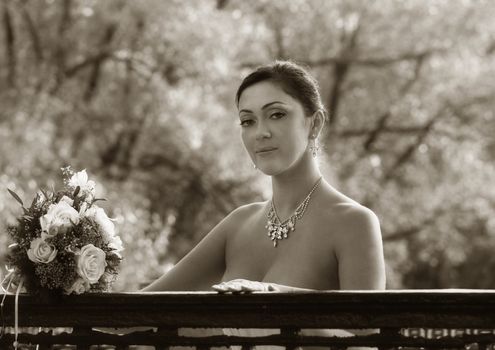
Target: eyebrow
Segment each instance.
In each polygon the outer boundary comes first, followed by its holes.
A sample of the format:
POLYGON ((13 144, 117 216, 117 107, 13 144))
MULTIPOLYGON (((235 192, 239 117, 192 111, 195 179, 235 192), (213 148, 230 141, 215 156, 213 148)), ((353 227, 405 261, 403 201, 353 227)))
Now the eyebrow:
MULTIPOLYGON (((286 104, 280 101, 274 101, 269 103, 268 103, 264 105, 263 105, 261 109, 263 110, 274 104, 280 103, 278 104, 284 104, 284 105, 286 104)), ((243 109, 239 111, 239 115, 242 112, 250 113, 254 113, 250 110, 246 109, 243 109)))

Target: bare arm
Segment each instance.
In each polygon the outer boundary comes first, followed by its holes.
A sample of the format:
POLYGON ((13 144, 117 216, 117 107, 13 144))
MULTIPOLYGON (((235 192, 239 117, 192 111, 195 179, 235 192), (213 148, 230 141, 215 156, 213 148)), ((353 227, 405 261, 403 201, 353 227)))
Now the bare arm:
POLYGON ((385 268, 381 233, 378 219, 372 211, 364 207, 352 206, 345 213, 336 249, 336 253, 338 261, 339 281, 341 290, 381 290, 385 289, 385 268))
MULTIPOLYGON (((349 205, 345 210, 342 216, 342 220, 339 226, 339 233, 335 249, 338 262, 338 266, 340 290, 381 290, 385 289, 385 267, 383 253, 382 240, 379 222, 375 214, 370 210, 364 207, 353 205, 349 205)), ((367 335, 380 332, 378 329, 349 329, 345 330, 337 329, 306 329, 301 332, 305 335, 322 336, 338 336, 367 335)), ((371 349, 366 347, 351 347, 348 349, 371 349)), ((321 348, 311 348, 314 350, 318 350, 321 348)))
POLYGON ((206 235, 200 243, 195 247, 179 262, 168 272, 140 291, 188 291, 211 290, 212 284, 218 283, 221 279, 225 270, 225 251, 227 234, 236 227, 234 224, 237 220, 239 208, 231 213, 206 235))
MULTIPOLYGON (((169 271, 149 285, 141 290, 145 292, 150 291, 186 291, 211 290, 211 284, 219 282, 225 270, 225 249, 227 234, 234 228, 233 223, 237 215, 236 210, 231 213, 206 235, 197 246, 190 251, 186 256, 169 271)), ((156 332, 156 328, 148 327, 114 328, 107 328, 100 327, 92 329, 102 332, 113 334, 126 334, 138 331, 144 331, 154 329, 156 332)))

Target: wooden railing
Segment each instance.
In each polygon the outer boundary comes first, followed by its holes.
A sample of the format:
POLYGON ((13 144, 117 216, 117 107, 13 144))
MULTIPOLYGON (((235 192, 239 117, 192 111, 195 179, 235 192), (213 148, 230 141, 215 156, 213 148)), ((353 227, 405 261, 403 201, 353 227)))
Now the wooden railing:
MULTIPOLYGON (((39 344, 39 349, 97 349, 93 345, 113 345, 117 349, 128 349, 130 345, 151 345, 158 349, 163 349, 173 346, 193 346, 200 349, 233 345, 241 345, 244 349, 258 345, 280 345, 291 349, 300 346, 321 346, 340 349, 352 346, 367 346, 385 349, 404 347, 409 348, 420 348, 491 349, 495 343, 495 290, 429 290, 413 291, 409 290, 377 292, 363 291, 336 291, 293 293, 218 294, 213 292, 197 293, 119 293, 50 297, 19 296, 18 326, 21 332, 18 337, 19 344, 39 344), (243 335, 227 336, 218 331, 224 328, 236 328, 249 329, 256 328, 281 329, 280 333, 255 337, 243 335), (306 335, 301 329, 367 329, 366 334, 345 336, 306 335), (154 327, 154 330, 133 332, 123 335, 103 333, 94 329, 101 327, 154 327), (193 328, 197 327, 217 329, 199 336, 184 335, 180 328, 193 328), (48 328, 48 332, 29 334, 27 327, 48 328)), ((7 295, 3 309, 3 335, 0 339, 0 349, 12 349, 15 299, 15 295, 7 295)))

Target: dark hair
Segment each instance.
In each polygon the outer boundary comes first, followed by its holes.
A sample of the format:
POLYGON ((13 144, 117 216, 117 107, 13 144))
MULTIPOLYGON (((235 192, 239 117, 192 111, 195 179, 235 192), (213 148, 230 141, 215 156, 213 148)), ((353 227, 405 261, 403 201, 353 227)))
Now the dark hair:
POLYGON ((280 86, 284 92, 299 101, 302 105, 307 116, 309 116, 321 109, 326 114, 325 108, 321 100, 318 83, 302 66, 291 61, 277 61, 270 64, 261 66, 244 78, 236 93, 236 103, 238 106, 241 95, 245 89, 257 83, 269 80, 280 86))

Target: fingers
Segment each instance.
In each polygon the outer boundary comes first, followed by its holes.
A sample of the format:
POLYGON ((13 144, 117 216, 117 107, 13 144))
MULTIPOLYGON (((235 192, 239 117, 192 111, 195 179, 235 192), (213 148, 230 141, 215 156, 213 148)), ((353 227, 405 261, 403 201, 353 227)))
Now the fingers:
POLYGON ((234 281, 223 282, 219 284, 213 285, 212 288, 217 291, 222 293, 231 292, 236 293, 243 291, 242 283, 241 283, 236 280, 232 280, 234 281))
POLYGON ((234 293, 241 293, 260 292, 273 291, 275 290, 271 284, 262 282, 245 280, 243 279, 237 279, 228 281, 213 285, 212 289, 218 292, 223 293, 231 292, 234 293))
POLYGON ((223 283, 213 285, 212 288, 214 290, 220 293, 232 292, 231 287, 227 283, 223 282, 223 283))

